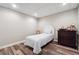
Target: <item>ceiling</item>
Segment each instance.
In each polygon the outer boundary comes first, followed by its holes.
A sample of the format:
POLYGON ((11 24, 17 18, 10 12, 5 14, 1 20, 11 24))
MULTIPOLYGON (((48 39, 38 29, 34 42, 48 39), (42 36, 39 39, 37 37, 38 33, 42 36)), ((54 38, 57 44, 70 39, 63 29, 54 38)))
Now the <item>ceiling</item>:
POLYGON ((0 3, 0 6, 3 6, 14 10, 18 11, 22 13, 24 13, 31 16, 42 17, 55 14, 56 13, 62 12, 65 11, 72 9, 77 8, 78 4, 76 3, 67 3, 66 5, 62 5, 62 3, 18 3, 14 4, 17 6, 15 7, 13 7, 11 3, 0 3))

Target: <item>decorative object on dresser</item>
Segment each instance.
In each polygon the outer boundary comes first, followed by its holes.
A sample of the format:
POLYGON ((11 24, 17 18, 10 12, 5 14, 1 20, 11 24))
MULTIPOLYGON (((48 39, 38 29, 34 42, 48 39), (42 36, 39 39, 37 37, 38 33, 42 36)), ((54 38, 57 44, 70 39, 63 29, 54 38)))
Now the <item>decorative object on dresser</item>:
POLYGON ((76 31, 74 30, 70 31, 72 30, 63 29, 59 29, 58 32, 58 44, 66 46, 77 49, 78 48, 77 43, 76 35, 76 31))

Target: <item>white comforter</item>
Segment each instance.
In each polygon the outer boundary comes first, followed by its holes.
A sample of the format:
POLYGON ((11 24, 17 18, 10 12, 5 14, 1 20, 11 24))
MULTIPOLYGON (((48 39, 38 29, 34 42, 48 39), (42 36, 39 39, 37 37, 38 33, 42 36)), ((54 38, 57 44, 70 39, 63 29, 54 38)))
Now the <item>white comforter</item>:
POLYGON ((41 47, 48 43, 49 42, 53 39, 53 35, 51 34, 41 33, 43 34, 39 34, 26 37, 26 40, 24 44, 33 48, 33 53, 34 53, 38 54, 41 50, 41 47))

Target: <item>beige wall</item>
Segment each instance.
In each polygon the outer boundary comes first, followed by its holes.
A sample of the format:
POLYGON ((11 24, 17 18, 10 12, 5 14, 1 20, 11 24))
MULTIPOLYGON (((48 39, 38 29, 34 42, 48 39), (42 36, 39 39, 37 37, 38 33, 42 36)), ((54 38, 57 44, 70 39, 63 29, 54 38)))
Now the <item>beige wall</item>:
POLYGON ((37 23, 36 19, 32 17, 18 13, 8 9, 0 7, 0 46, 2 46, 12 43, 19 41, 24 40, 27 35, 29 35, 34 34, 36 29, 37 23))
POLYGON ((49 24, 53 27, 54 27, 55 31, 55 39, 56 41, 58 36, 57 35, 57 30, 63 26, 66 28, 68 26, 72 24, 74 24, 78 29, 77 22, 77 9, 72 9, 74 10, 71 10, 63 12, 53 15, 46 17, 40 19, 40 23, 38 23, 42 26, 44 26, 44 23, 48 23, 49 24))

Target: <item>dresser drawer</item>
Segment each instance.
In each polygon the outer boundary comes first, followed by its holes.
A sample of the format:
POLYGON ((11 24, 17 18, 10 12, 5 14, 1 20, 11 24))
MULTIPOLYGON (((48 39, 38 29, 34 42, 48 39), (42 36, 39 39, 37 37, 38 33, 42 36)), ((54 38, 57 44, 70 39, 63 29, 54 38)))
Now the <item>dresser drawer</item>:
POLYGON ((75 48, 76 46, 76 31, 63 30, 59 30, 58 33, 58 44, 70 47, 75 48))

